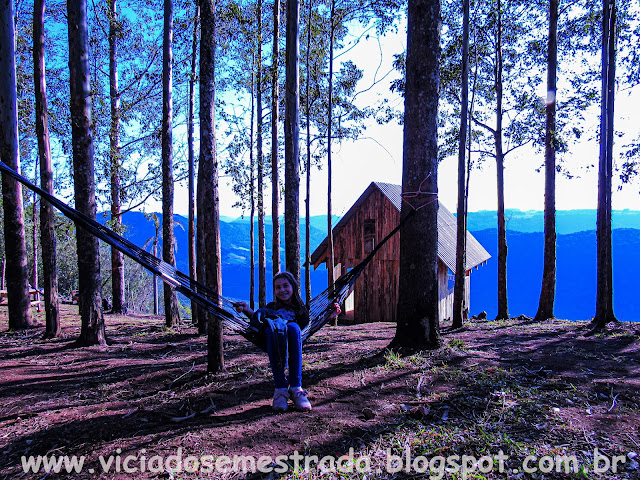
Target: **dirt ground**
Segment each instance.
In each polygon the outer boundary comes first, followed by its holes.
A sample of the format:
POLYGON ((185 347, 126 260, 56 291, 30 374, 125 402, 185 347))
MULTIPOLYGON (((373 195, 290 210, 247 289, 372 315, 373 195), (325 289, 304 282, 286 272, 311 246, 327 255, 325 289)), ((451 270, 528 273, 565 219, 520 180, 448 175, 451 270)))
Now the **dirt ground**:
MULTIPOLYGON (((600 335, 588 335, 586 321, 534 323, 526 319, 501 322, 473 322, 457 332, 443 328, 443 348, 404 356, 386 350, 396 326, 384 323, 324 328, 307 343, 303 356, 303 382, 309 392, 314 411, 277 413, 271 411, 272 382, 266 355, 237 335, 225 336, 226 374, 212 375, 206 372, 206 342, 189 323, 166 331, 161 317, 105 315, 109 347, 71 348, 80 331, 76 306, 63 306, 63 332, 60 339, 42 340, 44 325, 21 332, 7 332, 6 306, 0 312, 0 479, 89 478, 280 478, 274 473, 191 473, 167 468, 142 472, 141 459, 174 455, 218 458, 235 455, 268 456, 299 454, 337 457, 351 452, 381 458, 382 452, 437 454, 451 453, 480 455, 483 451, 503 449, 512 456, 556 451, 574 453, 587 461, 596 447, 607 455, 625 455, 625 466, 618 474, 604 473, 598 478, 640 478, 637 454, 640 450, 640 324, 619 324, 600 335), (85 456, 83 471, 69 474, 23 471, 21 456, 85 456), (137 473, 116 472, 116 467, 127 455, 134 459, 137 473), (101 460, 116 456, 106 473, 101 460)), ((298 470, 284 478, 424 478, 412 473, 380 471, 353 475, 298 470)), ((488 474, 472 478, 555 478, 554 474, 523 474, 511 469, 503 474, 488 474)), ((575 473, 557 478, 593 478, 575 473)))

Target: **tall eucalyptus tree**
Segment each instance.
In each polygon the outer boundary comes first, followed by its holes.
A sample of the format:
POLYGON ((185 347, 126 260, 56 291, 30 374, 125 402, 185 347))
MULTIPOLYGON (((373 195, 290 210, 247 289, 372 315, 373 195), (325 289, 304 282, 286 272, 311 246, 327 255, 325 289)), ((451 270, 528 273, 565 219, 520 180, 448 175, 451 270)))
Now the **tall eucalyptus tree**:
MULTIPOLYGON (((193 22, 193 32, 191 58, 191 68, 189 82, 189 105, 187 122, 188 142, 188 241, 189 263, 189 273, 192 278, 197 279, 196 250, 196 233, 195 220, 196 216, 195 193, 196 188, 195 177, 194 129, 195 103, 195 88, 197 80, 197 64, 198 32, 200 12, 199 0, 195 1, 195 12, 193 22)), ((192 320, 193 324, 198 325, 198 315, 200 310, 197 303, 193 301, 191 302, 192 320)))
MULTIPOLYGON (((46 81, 44 20, 45 14, 45 0, 34 0, 33 27, 33 41, 34 77, 36 120, 36 132, 38 140, 38 155, 40 159, 40 180, 42 188, 53 195, 53 170, 48 122, 47 92, 46 81)), ((40 239, 42 247, 43 280, 45 311, 45 338, 53 338, 59 336, 61 331, 59 315, 58 282, 58 274, 56 248, 55 221, 55 213, 52 206, 43 199, 40 206, 40 239)))
MULTIPOLYGON (((203 256, 206 285, 220 296, 222 291, 220 225, 218 179, 218 161, 216 151, 215 118, 215 95, 216 91, 215 66, 216 32, 215 1, 211 0, 200 0, 201 16, 200 60, 200 143, 199 180, 201 184, 199 205, 206 208, 199 209, 199 222, 203 223, 204 243, 204 251, 198 252, 203 256)), ((219 372, 225 370, 223 351, 222 322, 218 317, 209 314, 207 319, 208 331, 208 372, 219 372)))
MULTIPOLYGON (((29 288, 22 195, 22 191, 19 183, 3 174, 2 181, 7 289, 9 316, 9 329, 27 328, 33 324, 29 307, 29 288)), ((20 171, 20 162, 18 136, 18 117, 15 58, 14 2, 13 0, 0 3, 0 99, 3 106, 0 110, 0 160, 15 170, 20 171)))
POLYGON ((273 5, 273 33, 271 75, 271 146, 272 214, 272 224, 273 228, 272 237, 272 269, 274 274, 280 271, 280 217, 279 219, 280 205, 279 156, 279 139, 278 132, 279 110, 279 71, 280 49, 279 43, 280 37, 280 0, 274 0, 273 5))
POLYGON ((285 112, 284 130, 285 136, 285 262, 286 268, 294 277, 300 285, 300 242, 299 219, 299 185, 300 181, 299 164, 299 16, 299 0, 287 0, 286 49, 285 112))
MULTIPOLYGON (((173 41, 173 0, 164 0, 163 64, 163 98, 162 139, 162 196, 163 218, 163 258, 165 262, 175 266, 175 244, 173 210, 174 192, 172 131, 173 109, 172 89, 173 63, 172 45, 173 41)), ((166 325, 170 328, 179 322, 178 300, 175 291, 169 284, 164 283, 164 301, 166 325)))
MULTIPOLYGON (((437 217, 438 213, 437 190, 437 166, 438 162, 437 127, 439 80, 440 26, 440 0, 409 0, 408 7, 403 158, 403 182, 402 189, 403 193, 423 191, 430 197, 405 225, 400 242, 400 261, 398 313, 398 323, 392 347, 426 348, 436 348, 440 346, 438 298, 437 257, 437 217)), ((404 219, 412 208, 407 203, 403 203, 401 215, 404 219)))
POLYGON ((458 148, 458 191, 457 218, 456 265, 454 291, 452 327, 457 328, 461 327, 468 314, 468 305, 465 304, 466 264, 466 236, 467 228, 466 217, 467 205, 466 172, 467 168, 466 155, 467 128, 468 122, 469 96, 469 39, 470 5, 469 0, 463 0, 463 21, 462 56, 462 79, 460 117, 460 128, 458 148))
MULTIPOLYGON (((67 7, 69 47, 70 95, 70 110, 71 114, 75 203, 76 209, 93 219, 96 218, 94 151, 91 127, 91 105, 89 59, 89 48, 87 22, 87 6, 85 0, 68 0, 67 7)), ((102 345, 106 344, 104 319, 102 309, 102 298, 98 239, 87 231, 79 227, 76 231, 77 238, 79 298, 79 309, 81 317, 81 332, 77 343, 81 346, 98 344, 102 345)))
POLYGON ((544 222, 544 256, 542 285, 536 320, 544 320, 554 318, 554 311, 556 280, 556 216, 555 212, 556 172, 556 151, 557 147, 556 116, 557 80, 558 55, 557 38, 559 8, 560 0, 549 0, 549 26, 547 56, 547 90, 546 113, 545 158, 545 199, 544 222))
POLYGON ((611 322, 616 321, 613 309, 613 287, 611 233, 611 221, 612 209, 611 202, 612 194, 611 187, 613 168, 614 113, 616 50, 616 0, 602 0, 602 27, 601 80, 602 88, 601 93, 600 140, 598 194, 597 223, 597 284, 596 313, 594 319, 594 326, 601 329, 611 322))

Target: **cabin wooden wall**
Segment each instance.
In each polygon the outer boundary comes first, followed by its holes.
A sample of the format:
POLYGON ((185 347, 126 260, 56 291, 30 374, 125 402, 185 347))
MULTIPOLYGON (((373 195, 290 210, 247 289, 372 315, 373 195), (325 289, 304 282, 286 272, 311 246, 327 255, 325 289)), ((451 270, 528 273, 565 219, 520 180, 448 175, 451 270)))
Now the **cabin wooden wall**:
POLYGON ((356 283, 354 294, 354 323, 378 322, 382 321, 394 323, 397 319, 396 315, 399 283, 399 260, 372 260, 356 283))
MULTIPOLYGON (((399 249, 399 235, 395 234, 376 254, 356 283, 353 296, 354 308, 354 322, 361 323, 379 321, 396 321, 399 263, 398 255, 399 249)), ((400 220, 400 213, 380 191, 376 190, 360 205, 344 227, 334 237, 335 262, 343 265, 343 274, 346 273, 344 267, 351 268, 365 258, 363 229, 366 220, 375 220, 375 241, 376 245, 397 226, 400 220)))
MULTIPOLYGON (((441 322, 448 321, 452 321, 453 315, 454 287, 448 289, 448 284, 449 270, 442 262, 438 261, 438 274, 439 296, 439 313, 441 322)), ((465 277, 465 296, 464 300, 468 310, 470 310, 470 271, 467 271, 465 277)))
POLYGON ((470 317, 469 312, 471 311, 470 306, 470 271, 467 271, 465 277, 465 303, 467 310, 467 317, 470 317))

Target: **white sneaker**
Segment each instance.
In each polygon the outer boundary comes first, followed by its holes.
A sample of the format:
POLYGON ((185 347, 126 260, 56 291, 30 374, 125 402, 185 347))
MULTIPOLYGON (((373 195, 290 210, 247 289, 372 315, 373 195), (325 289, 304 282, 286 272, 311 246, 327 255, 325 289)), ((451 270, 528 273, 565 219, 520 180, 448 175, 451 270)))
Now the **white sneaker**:
POLYGON ((288 400, 290 397, 288 390, 285 388, 281 389, 276 389, 273 398, 273 402, 272 406, 273 410, 283 412, 287 411, 288 407, 288 400))
POLYGON ((312 407, 307 397, 308 392, 300 387, 296 387, 289 390, 292 399, 294 403, 295 408, 300 411, 311 411, 312 407))

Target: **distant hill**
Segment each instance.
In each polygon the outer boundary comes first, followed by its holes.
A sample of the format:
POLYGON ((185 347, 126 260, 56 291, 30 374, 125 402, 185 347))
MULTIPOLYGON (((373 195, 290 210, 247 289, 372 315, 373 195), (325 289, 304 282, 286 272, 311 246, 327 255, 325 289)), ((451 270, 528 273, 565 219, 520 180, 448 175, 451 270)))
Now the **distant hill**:
MULTIPOLYGON (((248 298, 249 294, 250 252, 250 243, 249 239, 250 223, 248 219, 239 218, 229 222, 221 221, 220 225, 221 235, 223 295, 232 298, 248 298)), ((142 212, 127 212, 123 217, 123 223, 127 226, 126 237, 137 245, 142 247, 154 237, 155 229, 153 222, 145 217, 142 212)), ((188 218, 175 214, 176 227, 175 232, 177 246, 176 257, 176 265, 179 270, 188 274, 188 218)), ((271 299, 272 257, 272 224, 265 222, 266 241, 267 279, 267 297, 271 299)), ((326 217, 315 217, 310 230, 311 247, 312 251, 326 236, 326 217), (321 225, 324 219, 325 227, 321 230, 312 225, 321 225)), ((323 291, 327 285, 327 276, 326 267, 311 271, 311 279, 312 291, 314 295, 323 291)), ((305 234, 304 219, 301 219, 301 255, 304 255, 305 234)), ((284 264, 284 229, 281 225, 281 260, 284 264)), ((257 222, 255 222, 255 250, 257 255, 258 232, 257 222)), ((256 255, 256 290, 258 285, 257 268, 258 260, 256 255)), ((162 219, 162 214, 157 214, 161 223, 162 219)), ((304 286, 304 270, 303 272, 303 288, 304 286)))
MULTIPOLYGON (((595 312, 596 269, 595 216, 594 210, 581 210, 572 212, 558 212, 556 316, 560 318, 582 320, 591 318, 595 312)), ((543 213, 508 210, 507 242, 508 246, 508 294, 510 314, 534 316, 537 309, 541 284, 543 253, 543 213)), ((618 225, 632 226, 636 228, 614 228, 612 237, 614 280, 614 311, 621 320, 640 321, 640 299, 633 280, 640 256, 640 212, 626 210, 613 212, 614 227, 618 225)), ((487 263, 471 273, 471 315, 486 310, 489 318, 495 317, 497 309, 497 276, 496 253, 497 248, 496 213, 486 211, 469 213, 470 230, 493 257, 487 263)), ((247 299, 249 293, 249 221, 246 217, 231 220, 221 221, 223 293, 226 297, 247 299)), ((137 211, 124 214, 124 223, 129 227, 125 236, 141 247, 154 236, 154 224, 137 211)), ((188 219, 176 214, 177 268, 188 274, 188 256, 187 245, 188 219)), ((311 219, 311 246, 312 252, 326 236, 326 216, 316 216, 311 219)), ((328 276, 324 267, 311 271, 312 292, 314 296, 326 288, 328 276)), ((271 299, 271 244, 272 226, 270 220, 266 224, 267 296, 271 299)), ((284 262, 284 228, 281 232, 281 257, 284 262)), ((304 219, 301 219, 301 244, 304 251, 304 219)), ((257 225, 256 221, 256 247, 257 243, 257 225)))
MULTIPOLYGON (((596 283, 596 241, 595 230, 557 236, 557 278, 555 312, 558 319, 589 320, 595 313, 596 283)), ((543 259, 543 234, 515 232, 507 230, 508 255, 507 260, 508 307, 511 316, 522 314, 534 316, 537 310, 541 286, 543 259)), ((617 229, 612 232, 614 299, 614 312, 619 319, 626 321, 640 321, 640 296, 633 280, 640 258, 640 229, 617 229)), ((471 276, 471 314, 486 310, 489 318, 495 318, 497 311, 497 235, 495 228, 473 232, 474 236, 493 257, 485 265, 473 270, 471 276)))
MULTIPOLYGON (((557 234, 569 234, 584 231, 596 231, 596 210, 562 210, 556 212, 557 234)), ((508 230, 522 232, 544 232, 544 213, 540 211, 526 211, 507 209, 505 215, 508 230)), ((480 211, 468 213, 468 227, 471 232, 489 229, 495 229, 497 224, 497 215, 495 211, 480 211)), ((640 210, 617 210, 612 212, 612 229, 629 228, 640 229, 640 210)))
MULTIPOLYGON (((324 232, 326 237, 327 225, 327 215, 310 216, 310 226, 324 232)), ((230 223, 243 223, 250 224, 250 219, 248 215, 243 217, 238 217, 234 218, 230 217, 221 217, 221 220, 230 223)), ((272 217, 269 215, 265 215, 265 226, 272 225, 272 217)), ((342 218, 334 214, 332 217, 332 225, 335 225, 342 218)), ((280 220, 282 230, 284 227, 284 219, 281 215, 280 220)), ((301 218, 301 228, 304 224, 304 218, 301 218)), ((257 220, 254 220, 256 224, 257 226, 257 220)))

